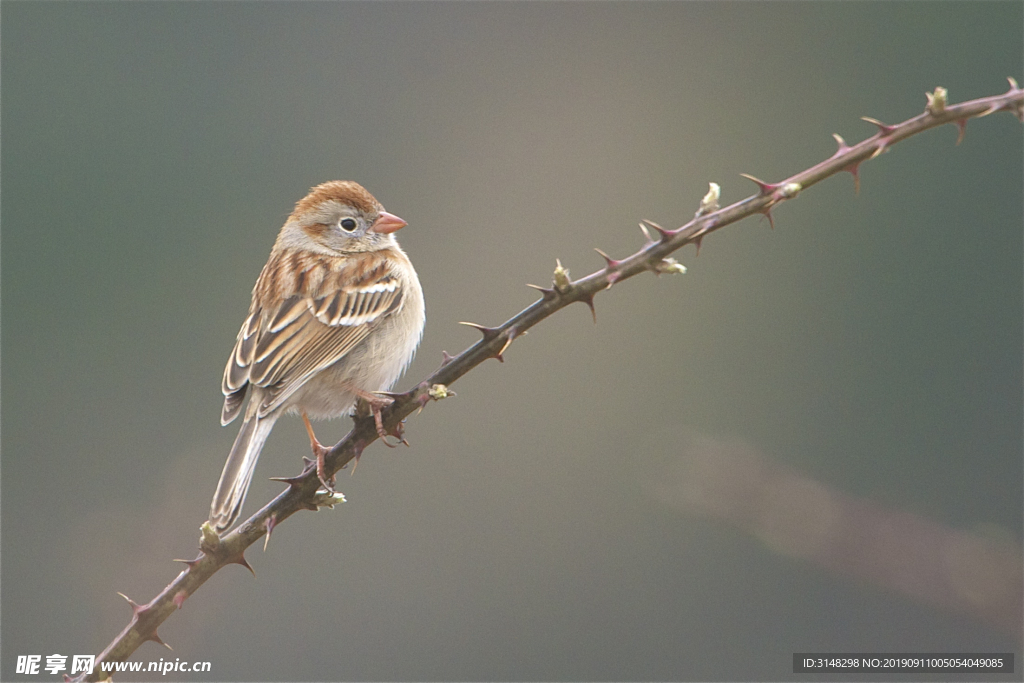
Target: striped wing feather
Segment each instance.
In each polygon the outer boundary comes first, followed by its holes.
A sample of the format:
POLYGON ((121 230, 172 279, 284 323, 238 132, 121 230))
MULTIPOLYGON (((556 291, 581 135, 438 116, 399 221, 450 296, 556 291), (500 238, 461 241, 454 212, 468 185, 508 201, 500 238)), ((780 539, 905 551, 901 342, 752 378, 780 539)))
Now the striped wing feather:
MULTIPOLYGON (((320 286, 315 296, 295 294, 269 310, 258 304, 260 281, 254 293, 253 308, 240 331, 225 370, 222 389, 225 396, 222 423, 230 422, 239 413, 249 384, 264 388, 258 410, 262 417, 277 408, 312 376, 340 360, 365 338, 375 326, 402 303, 399 281, 382 267, 363 269, 365 277, 347 279, 342 272, 332 281, 342 285, 335 288, 320 286)), ((321 277, 319 282, 328 286, 332 280, 321 277)), ((310 279, 299 277, 299 287, 310 279)))

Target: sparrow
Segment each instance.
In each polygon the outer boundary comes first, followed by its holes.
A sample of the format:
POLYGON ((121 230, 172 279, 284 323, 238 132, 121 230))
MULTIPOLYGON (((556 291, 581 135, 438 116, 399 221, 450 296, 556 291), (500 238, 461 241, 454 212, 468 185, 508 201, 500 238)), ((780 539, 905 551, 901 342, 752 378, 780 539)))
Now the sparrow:
POLYGON ((328 419, 351 414, 359 398, 365 400, 374 416, 378 433, 388 446, 379 411, 393 400, 378 393, 389 390, 412 360, 425 324, 424 299, 418 275, 393 235, 407 223, 386 210, 366 189, 352 181, 330 181, 314 187, 297 204, 282 228, 253 290, 249 314, 242 325, 224 371, 222 425, 232 422, 240 414, 248 392, 242 423, 225 464, 211 504, 209 520, 218 534, 229 528, 239 515, 262 447, 278 418, 285 414, 302 414, 318 464, 318 474, 323 481, 325 448, 316 439, 309 419, 328 419))

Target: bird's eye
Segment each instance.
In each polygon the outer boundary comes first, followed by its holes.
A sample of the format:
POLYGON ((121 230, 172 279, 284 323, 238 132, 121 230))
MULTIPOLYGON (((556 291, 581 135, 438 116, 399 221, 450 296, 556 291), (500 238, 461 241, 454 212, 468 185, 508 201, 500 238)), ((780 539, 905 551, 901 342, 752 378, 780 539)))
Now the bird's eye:
POLYGON ((347 232, 353 232, 357 227, 357 223, 355 219, 351 218, 345 218, 340 221, 339 225, 342 229, 347 232))

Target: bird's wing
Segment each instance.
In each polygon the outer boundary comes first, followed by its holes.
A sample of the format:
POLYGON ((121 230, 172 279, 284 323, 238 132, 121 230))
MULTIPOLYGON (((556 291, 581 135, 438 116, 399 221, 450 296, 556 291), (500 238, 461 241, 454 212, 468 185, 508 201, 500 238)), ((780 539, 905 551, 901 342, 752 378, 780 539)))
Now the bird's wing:
POLYGON ((259 407, 261 417, 277 408, 312 376, 340 360, 365 338, 376 325, 400 306, 402 299, 400 281, 385 268, 364 268, 360 277, 339 278, 343 284, 336 287, 322 287, 311 296, 306 293, 295 293, 270 309, 260 306, 256 300, 248 318, 242 326, 225 370, 223 381, 225 400, 222 422, 226 423, 237 415, 249 384, 265 388, 259 407))

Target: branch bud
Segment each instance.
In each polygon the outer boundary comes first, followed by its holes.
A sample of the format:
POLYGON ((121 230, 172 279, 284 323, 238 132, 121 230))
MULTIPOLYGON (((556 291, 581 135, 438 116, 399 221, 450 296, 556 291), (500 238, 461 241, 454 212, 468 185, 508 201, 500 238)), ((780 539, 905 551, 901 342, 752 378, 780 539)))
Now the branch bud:
POLYGON ((802 184, 795 182, 790 182, 782 186, 778 191, 780 198, 785 199, 791 199, 797 196, 802 189, 802 184))
POLYGON ((334 505, 346 502, 344 494, 337 492, 332 492, 325 489, 319 489, 312 498, 312 503, 318 507, 326 507, 333 509, 334 505))
POLYGON ((201 527, 201 532, 200 549, 208 555, 216 553, 220 546, 220 538, 208 521, 204 521, 201 527))
POLYGON ((434 384, 428 389, 427 393, 430 398, 437 401, 450 397, 453 397, 457 395, 454 391, 451 391, 445 384, 434 384))
POLYGON ((709 182, 709 190, 702 199, 698 210, 694 217, 699 217, 715 211, 720 208, 718 201, 721 195, 721 188, 717 183, 709 182))
POLYGON ((935 88, 934 93, 926 93, 927 101, 926 110, 932 115, 937 116, 943 112, 948 101, 948 90, 940 86, 935 88))
POLYGON ((671 274, 683 274, 687 272, 686 267, 681 264, 675 259, 671 257, 668 257, 663 259, 654 265, 653 269, 656 274, 660 274, 664 273, 671 274))
POLYGON ((571 282, 568 269, 562 266, 559 259, 556 259, 556 267, 553 276, 553 284, 555 289, 560 293, 564 293, 569 289, 571 282))

